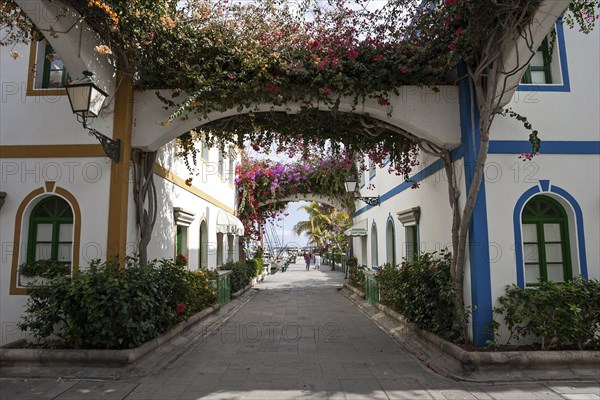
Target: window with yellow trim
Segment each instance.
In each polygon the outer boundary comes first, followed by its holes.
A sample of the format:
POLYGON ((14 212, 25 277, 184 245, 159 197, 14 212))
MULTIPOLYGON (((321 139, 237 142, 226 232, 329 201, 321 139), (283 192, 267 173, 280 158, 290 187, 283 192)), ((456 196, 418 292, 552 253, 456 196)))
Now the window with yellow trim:
POLYGON ((58 89, 63 88, 68 82, 69 76, 59 54, 55 52, 51 46, 44 40, 35 42, 35 57, 33 65, 33 82, 32 89, 58 89))
POLYGON ((56 261, 62 264, 70 265, 72 261, 73 231, 73 213, 69 204, 63 199, 57 196, 52 196, 44 199, 37 204, 32 211, 29 222, 29 231, 27 253, 27 263, 40 260, 49 260, 56 261))

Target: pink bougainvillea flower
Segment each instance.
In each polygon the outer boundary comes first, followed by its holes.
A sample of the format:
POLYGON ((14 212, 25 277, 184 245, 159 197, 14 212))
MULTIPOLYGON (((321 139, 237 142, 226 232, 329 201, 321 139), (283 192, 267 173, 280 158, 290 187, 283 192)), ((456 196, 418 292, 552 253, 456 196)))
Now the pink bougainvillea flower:
POLYGON ((353 59, 357 58, 359 54, 358 50, 354 49, 351 49, 346 51, 346 55, 350 58, 353 59))
POLYGON ((383 106, 391 105, 390 104, 389 99, 385 98, 380 98, 378 101, 379 104, 383 106))
POLYGON ((460 36, 463 30, 462 26, 461 28, 460 26, 455 32, 455 34, 457 37, 460 36))
POLYGON ((410 68, 407 66, 401 66, 399 69, 401 73, 405 74, 409 72, 410 72, 410 68))
POLYGON ((326 94, 330 94, 332 91, 328 86, 324 86, 322 89, 323 93, 326 94))
POLYGON ((384 57, 380 54, 378 54, 374 57, 373 61, 378 62, 384 57))

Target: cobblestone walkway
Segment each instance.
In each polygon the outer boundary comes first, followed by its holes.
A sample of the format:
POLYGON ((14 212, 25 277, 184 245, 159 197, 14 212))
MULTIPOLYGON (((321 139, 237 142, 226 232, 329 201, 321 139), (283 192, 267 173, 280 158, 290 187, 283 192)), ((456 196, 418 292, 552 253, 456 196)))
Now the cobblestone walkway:
POLYGON ((174 399, 439 399, 541 399, 600 400, 599 383, 553 382, 480 384, 454 381, 441 377, 424 367, 400 345, 378 328, 337 291, 345 281, 342 273, 329 271, 329 267, 323 265, 320 271, 305 271, 304 265, 294 264, 286 273, 278 273, 256 286, 257 292, 240 310, 218 325, 200 326, 195 330, 196 340, 181 355, 159 370, 145 376, 114 381, 92 380, 0 378, 0 395, 1 399, 125 399, 129 400, 174 399))

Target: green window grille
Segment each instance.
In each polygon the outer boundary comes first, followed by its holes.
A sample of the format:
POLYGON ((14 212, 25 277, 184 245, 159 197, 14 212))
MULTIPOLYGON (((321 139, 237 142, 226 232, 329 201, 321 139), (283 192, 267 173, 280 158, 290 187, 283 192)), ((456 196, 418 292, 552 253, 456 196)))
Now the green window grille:
POLYGON ((549 43, 548 36, 543 41, 538 50, 532 59, 522 79, 522 83, 527 84, 549 84, 553 83, 551 68, 552 52, 549 43))
POLYGON ((44 63, 42 73, 42 89, 53 88, 63 88, 68 82, 69 77, 63 62, 60 57, 46 41, 42 41, 37 44, 40 46, 44 46, 44 63))
POLYGON ((63 199, 57 196, 52 196, 44 199, 37 204, 32 211, 29 222, 29 231, 28 242, 27 261, 31 262, 39 260, 49 260, 56 261, 62 264, 70 265, 72 260, 73 228, 73 213, 69 204, 63 199))
POLYGON ((378 242, 376 226, 374 224, 371 229, 371 268, 375 268, 379 266, 378 255, 378 242))
POLYGON ((419 252, 418 229, 418 225, 410 225, 405 228, 406 242, 406 260, 410 261, 414 260, 418 256, 419 252))
POLYGON ((568 219, 564 208, 555 200, 547 196, 540 195, 533 198, 526 204, 522 213, 523 246, 526 283, 529 286, 539 285, 540 282, 553 281, 562 282, 572 278, 572 271, 568 227, 568 219))
POLYGON ((175 252, 176 250, 175 257, 181 254, 187 259, 189 257, 188 250, 188 227, 183 225, 176 225, 176 231, 175 252))

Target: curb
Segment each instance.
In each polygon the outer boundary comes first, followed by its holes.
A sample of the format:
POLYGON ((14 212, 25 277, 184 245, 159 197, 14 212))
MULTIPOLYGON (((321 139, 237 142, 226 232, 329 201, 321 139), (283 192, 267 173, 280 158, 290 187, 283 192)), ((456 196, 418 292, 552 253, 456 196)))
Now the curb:
POLYGON ((231 294, 231 299, 233 299, 237 298, 243 294, 250 289, 253 285, 252 282, 245 287, 244 288, 239 290, 236 292, 231 294))
POLYGON ((86 349, 82 350, 66 349, 18 349, 9 348, 25 341, 21 340, 0 347, 0 363, 3 368, 12 367, 39 366, 40 364, 46 366, 71 366, 75 365, 86 366, 121 367, 134 363, 144 356, 190 328, 221 308, 220 304, 215 304, 193 315, 186 320, 181 322, 159 337, 151 340, 134 349, 112 350, 86 349))
POLYGON ((498 377, 505 376, 510 380, 585 379, 597 379, 600 374, 600 351, 509 351, 503 352, 485 351, 467 351, 452 343, 430 332, 419 329, 415 324, 408 321, 404 316, 382 304, 373 307, 364 300, 364 293, 344 283, 342 294, 346 297, 382 329, 395 338, 408 350, 437 372, 454 379, 463 380, 486 381, 491 380, 498 381, 498 377), (384 324, 381 313, 390 318, 394 322, 384 324), (555 374, 559 369, 561 374, 555 374))

